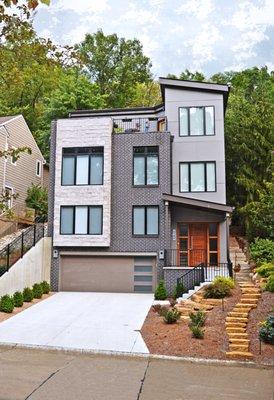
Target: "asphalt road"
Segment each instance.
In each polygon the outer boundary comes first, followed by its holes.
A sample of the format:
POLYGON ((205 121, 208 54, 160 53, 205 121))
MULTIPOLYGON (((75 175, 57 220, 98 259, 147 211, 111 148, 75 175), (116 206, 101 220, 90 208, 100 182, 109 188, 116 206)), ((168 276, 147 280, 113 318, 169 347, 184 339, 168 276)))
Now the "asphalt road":
POLYGON ((0 400, 20 400, 24 399, 37 400, 273 400, 273 393, 274 375, 273 370, 236 366, 226 366, 180 361, 111 356, 99 355, 83 355, 74 353, 2 347, 0 351, 0 400))

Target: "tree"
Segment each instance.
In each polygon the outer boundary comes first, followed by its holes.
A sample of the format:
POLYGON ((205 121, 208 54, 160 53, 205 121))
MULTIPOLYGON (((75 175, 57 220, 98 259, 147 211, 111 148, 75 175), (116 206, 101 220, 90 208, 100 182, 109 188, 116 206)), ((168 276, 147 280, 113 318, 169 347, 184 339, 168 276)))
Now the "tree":
POLYGON ((38 218, 43 221, 47 221, 48 209, 48 196, 47 189, 39 185, 32 185, 27 191, 26 206, 35 209, 35 213, 38 218))
POLYGON ((157 105, 161 103, 163 101, 162 100, 159 83, 154 81, 150 81, 146 83, 137 83, 134 88, 134 92, 132 96, 132 99, 128 102, 127 106, 130 107, 148 107, 157 105))
POLYGON ((79 53, 85 69, 88 73, 91 80, 96 83, 99 87, 101 95, 107 95, 107 107, 124 107, 129 104, 134 95, 135 87, 136 83, 148 83, 151 79, 151 63, 148 57, 144 56, 141 43, 137 39, 129 40, 118 38, 117 34, 105 35, 102 30, 98 30, 95 34, 87 34, 84 41, 75 47, 79 53))

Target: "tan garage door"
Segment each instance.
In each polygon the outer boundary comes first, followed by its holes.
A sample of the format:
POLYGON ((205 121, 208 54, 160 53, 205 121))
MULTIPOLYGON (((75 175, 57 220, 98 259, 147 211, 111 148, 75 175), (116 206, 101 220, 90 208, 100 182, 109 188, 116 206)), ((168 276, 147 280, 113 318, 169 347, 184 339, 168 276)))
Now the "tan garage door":
POLYGON ((65 291, 81 291, 114 292, 123 292, 127 293, 134 292, 152 292, 154 288, 154 282, 155 258, 134 257, 106 257, 100 256, 96 257, 86 256, 61 256, 60 281, 60 290, 65 291))

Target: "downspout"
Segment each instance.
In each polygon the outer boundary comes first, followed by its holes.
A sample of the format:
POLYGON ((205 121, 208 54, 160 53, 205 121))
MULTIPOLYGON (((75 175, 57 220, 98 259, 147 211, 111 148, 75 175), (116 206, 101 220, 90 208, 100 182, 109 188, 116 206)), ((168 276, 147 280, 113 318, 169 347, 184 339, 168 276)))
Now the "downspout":
MULTIPOLYGON (((4 161, 3 176, 3 188, 2 186, 3 192, 4 192, 6 185, 6 169, 7 159, 8 158, 4 157, 4 161)), ((5 126, 4 125, 0 126, 3 127, 5 131, 6 140, 5 143, 5 149, 4 149, 5 151, 8 150, 8 138, 9 134, 5 126)))

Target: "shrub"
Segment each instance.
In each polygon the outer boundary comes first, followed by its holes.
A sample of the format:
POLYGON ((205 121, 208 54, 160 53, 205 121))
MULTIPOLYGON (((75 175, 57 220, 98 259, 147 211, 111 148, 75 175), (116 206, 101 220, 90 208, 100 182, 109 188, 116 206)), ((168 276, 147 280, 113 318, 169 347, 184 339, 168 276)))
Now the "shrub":
POLYGON ((266 278, 270 276, 272 274, 274 274, 274 263, 263 263, 260 267, 256 269, 256 271, 261 277, 266 278))
POLYGON ((35 285, 34 283, 32 290, 33 290, 33 294, 34 298, 39 299, 41 298, 43 294, 43 290, 41 284, 36 283, 35 285))
POLYGON ((179 319, 182 313, 175 308, 172 309, 167 311, 166 311, 164 315, 164 322, 168 324, 172 324, 177 322, 179 319))
POLYGON ((196 325, 192 325, 189 327, 192 333, 192 336, 195 338, 199 339, 203 339, 204 337, 204 331, 200 326, 196 325))
POLYGON ((270 275, 267 280, 267 282, 265 286, 265 290, 270 292, 274 292, 274 275, 270 275))
POLYGON ((215 278, 213 282, 214 284, 216 283, 220 283, 230 288, 231 289, 233 289, 235 287, 235 283, 233 279, 229 277, 218 276, 216 277, 215 278))
POLYGON ((190 320, 191 320, 189 326, 204 326, 206 318, 206 313, 203 311, 199 310, 199 311, 192 313, 189 314, 190 320))
POLYGON ((24 302, 30 302, 32 301, 34 297, 32 289, 31 289, 27 287, 25 288, 24 288, 23 292, 23 296, 24 302))
POLYGON ((12 313, 12 312, 14 308, 14 302, 12 297, 8 295, 5 295, 1 297, 0 304, 0 311, 7 313, 12 313))
POLYGON ((13 296, 14 304, 15 307, 22 307, 24 302, 23 295, 21 292, 17 291, 18 292, 15 292, 13 296))
POLYGON ((154 298, 155 296, 155 300, 163 300, 167 299, 167 292, 165 286, 164 281, 161 280, 158 285, 155 291, 154 298))
POLYGON ((175 289, 174 287, 173 298, 176 299, 182 296, 186 291, 185 287, 184 287, 183 283, 179 282, 178 284, 177 282, 175 289))
POLYGON ((274 260, 274 243, 272 240, 268 239, 262 239, 256 238, 254 242, 250 244, 250 251, 251 259, 255 262, 258 267, 265 263, 273 262, 274 260))
POLYGON ((209 284, 209 285, 205 287, 204 294, 204 298, 222 299, 223 298, 229 296, 230 296, 230 289, 228 286, 221 283, 212 283, 214 284, 209 284))
POLYGON ((45 221, 47 220, 48 208, 48 196, 47 189, 39 185, 35 185, 33 184, 28 188, 27 193, 26 203, 27 207, 29 207, 35 209, 36 217, 37 217, 41 218, 39 219, 45 221))
POLYGON ((259 335, 260 339, 261 340, 266 343, 268 343, 274 345, 274 316, 270 316, 266 319, 267 320, 263 322, 259 331, 259 335))
POLYGON ((41 285, 43 292, 43 294, 48 294, 50 291, 50 285, 47 281, 43 281, 40 285, 41 285))

